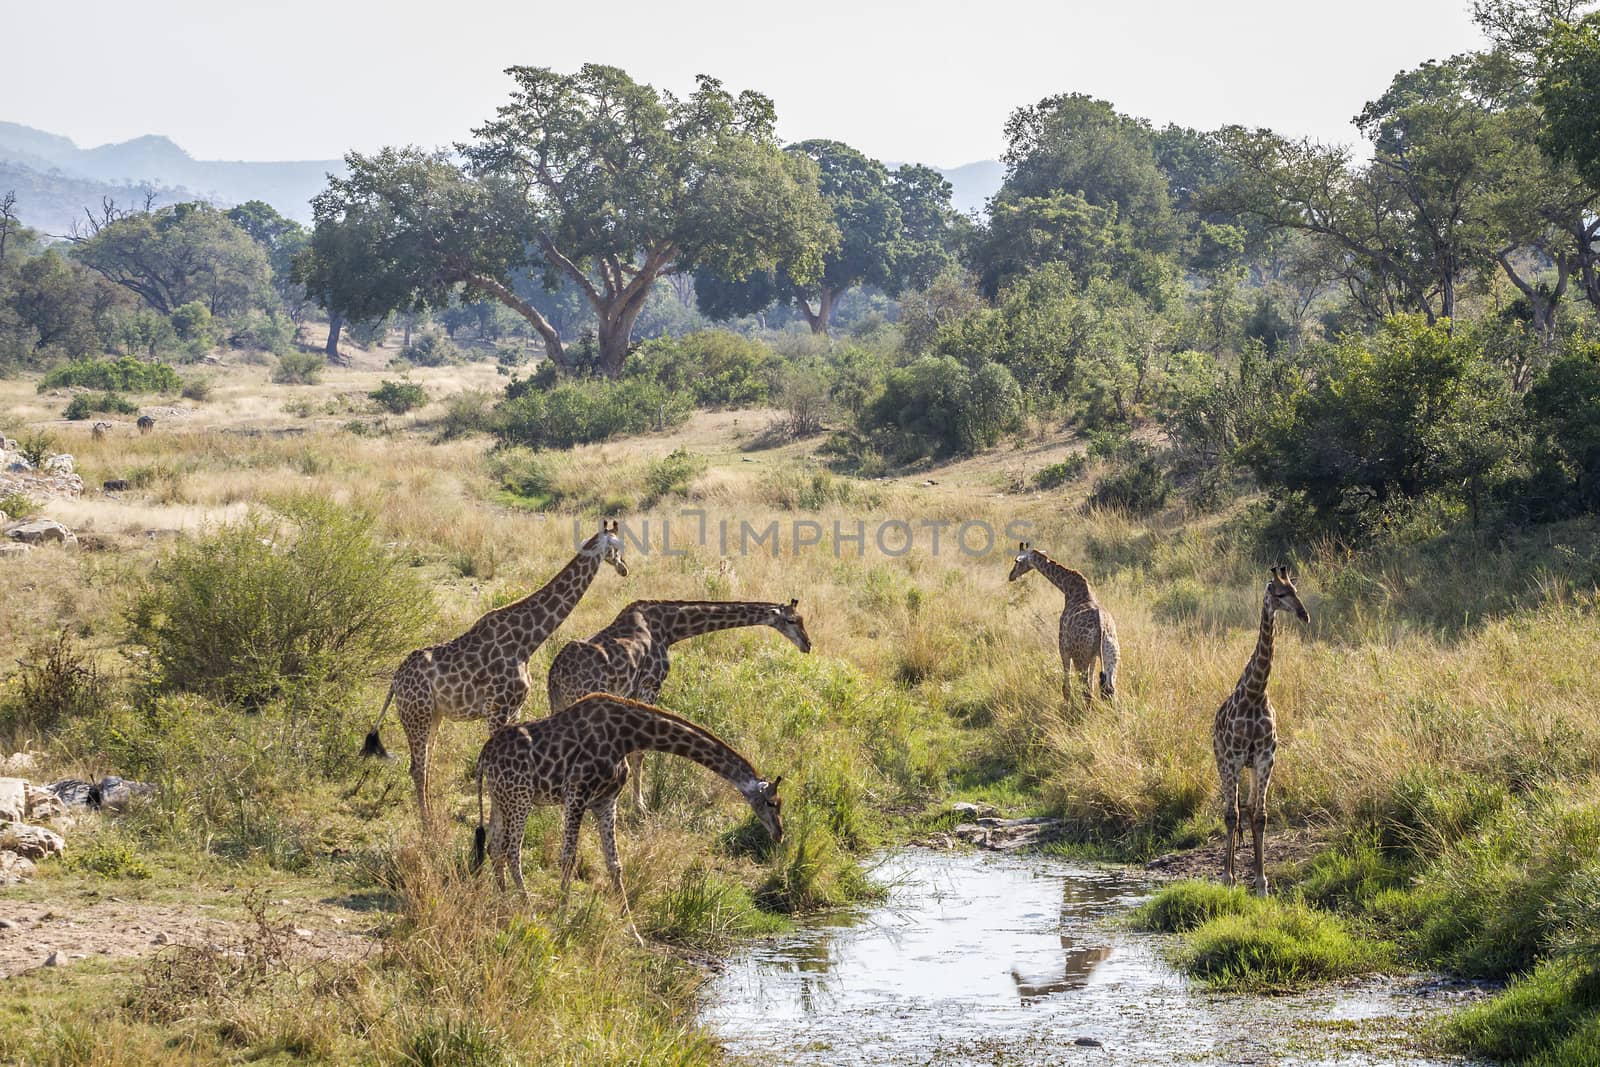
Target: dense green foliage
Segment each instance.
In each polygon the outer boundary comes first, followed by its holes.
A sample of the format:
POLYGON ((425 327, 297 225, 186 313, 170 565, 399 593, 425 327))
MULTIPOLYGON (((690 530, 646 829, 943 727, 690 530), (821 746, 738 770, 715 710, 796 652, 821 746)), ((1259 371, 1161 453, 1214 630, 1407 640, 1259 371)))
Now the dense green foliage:
POLYGON ((421 384, 405 380, 400 381, 384 380, 379 387, 367 395, 384 410, 392 414, 404 414, 427 403, 429 397, 421 384))
POLYGON ((547 448, 568 448, 574 445, 681 425, 693 409, 690 396, 641 380, 614 381, 581 379, 564 381, 545 388, 531 381, 514 382, 507 390, 507 398, 496 407, 492 430, 502 444, 547 448))
POLYGON ((308 705, 352 688, 389 669, 395 657, 411 646, 431 609, 429 596, 404 563, 374 540, 371 519, 317 498, 285 501, 281 518, 263 513, 180 545, 158 567, 129 612, 135 637, 148 647, 161 684, 254 708, 277 698, 308 705))

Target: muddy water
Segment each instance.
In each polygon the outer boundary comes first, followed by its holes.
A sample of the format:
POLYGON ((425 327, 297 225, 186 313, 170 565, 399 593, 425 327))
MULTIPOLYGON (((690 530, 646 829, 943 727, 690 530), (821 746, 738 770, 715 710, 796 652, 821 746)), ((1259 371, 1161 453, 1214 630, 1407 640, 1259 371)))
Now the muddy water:
POLYGON ((1292 1067, 1378 1063, 1417 1067, 1464 1062, 1417 1051, 1421 1024, 1475 994, 1433 987, 1417 980, 1373 980, 1291 997, 1264 998, 1210 994, 1198 989, 1163 961, 1163 938, 1131 931, 1116 921, 1151 892, 1151 884, 1130 875, 1044 858, 909 849, 883 857, 876 876, 894 886, 886 903, 862 914, 809 927, 750 949, 714 978, 706 994, 705 1020, 737 1058, 768 1063, 847 1065, 884 1064, 1269 1064, 1292 1067))

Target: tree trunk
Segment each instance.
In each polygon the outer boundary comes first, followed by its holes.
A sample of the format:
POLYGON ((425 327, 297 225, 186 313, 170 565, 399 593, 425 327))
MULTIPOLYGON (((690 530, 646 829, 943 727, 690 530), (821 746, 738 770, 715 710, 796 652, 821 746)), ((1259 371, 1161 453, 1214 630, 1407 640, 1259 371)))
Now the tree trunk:
POLYGON ((796 302, 814 334, 829 336, 829 326, 834 302, 839 294, 826 287, 822 287, 819 291, 817 312, 813 313, 809 301, 802 295, 796 293, 796 302))
POLYGON ((412 341, 412 335, 414 320, 415 316, 413 312, 407 312, 403 319, 403 347, 410 348, 412 341))
POLYGON ((600 365, 603 374, 610 379, 619 377, 628 354, 633 327, 646 302, 649 290, 645 289, 639 291, 635 298, 622 301, 620 306, 608 314, 603 313, 598 316, 598 334, 600 365))
POLYGON ((338 348, 341 331, 345 320, 343 314, 338 312, 329 312, 329 331, 325 346, 325 353, 329 361, 336 364, 342 364, 346 362, 338 348))
POLYGON ((536 308, 516 296, 514 292, 494 279, 483 275, 461 275, 461 280, 491 296, 526 319, 540 335, 544 342, 547 356, 560 371, 567 372, 570 368, 559 333, 536 308))

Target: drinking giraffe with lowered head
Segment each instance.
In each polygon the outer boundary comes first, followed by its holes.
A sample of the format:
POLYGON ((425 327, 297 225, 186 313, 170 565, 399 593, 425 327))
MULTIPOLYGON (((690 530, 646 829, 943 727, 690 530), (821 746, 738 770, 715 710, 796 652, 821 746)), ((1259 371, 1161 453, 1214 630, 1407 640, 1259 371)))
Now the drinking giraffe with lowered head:
POLYGON ((602 562, 611 564, 620 576, 628 575, 616 522, 603 522, 600 531, 583 543, 573 559, 544 586, 520 600, 485 613, 464 633, 450 641, 410 652, 397 670, 375 727, 367 736, 362 755, 385 757, 379 732, 390 703, 394 702, 409 745, 412 776, 423 824, 429 824, 429 772, 434 739, 442 719, 466 720, 486 717, 492 731, 508 723, 533 689, 526 663, 551 633, 566 619, 591 584, 602 562))
POLYGON ((1071 702, 1071 679, 1075 669, 1082 674, 1086 702, 1094 699, 1094 689, 1091 683, 1095 661, 1100 660, 1099 686, 1102 696, 1114 697, 1119 649, 1114 621, 1111 615, 1097 600, 1090 584, 1082 573, 1059 563, 1026 542, 1021 542, 1008 581, 1014 581, 1034 569, 1064 593, 1065 603, 1058 628, 1058 645, 1064 671, 1063 698, 1071 702))
POLYGON ((519 856, 528 817, 534 805, 560 805, 564 811, 560 859, 562 908, 566 902, 576 861, 581 819, 587 810, 596 817, 605 864, 631 931, 643 943, 632 920, 615 839, 616 802, 629 774, 628 757, 636 752, 659 751, 694 760, 728 781, 741 793, 775 843, 781 839, 781 804, 776 791, 782 776, 769 782, 761 778, 747 759, 706 729, 658 707, 605 693, 592 693, 546 718, 501 727, 490 736, 478 759, 479 824, 475 836, 475 861, 481 863, 486 847, 498 886, 504 890, 507 865, 518 890, 527 895, 519 856), (485 828, 483 798, 486 787, 490 798, 490 818, 485 828))
MULTIPOLYGON (((789 603, 749 602, 640 600, 627 605, 611 624, 588 639, 567 644, 555 656, 547 679, 550 712, 561 711, 589 692, 602 692, 654 704, 670 669, 669 649, 676 642, 715 631, 754 626, 770 626, 806 654, 812 647, 794 598, 789 603)), ((629 758, 634 802, 643 810, 641 779, 642 752, 629 758)))
POLYGON ((1305 624, 1310 618, 1298 595, 1287 567, 1273 566, 1263 599, 1257 645, 1232 694, 1217 710, 1213 734, 1214 753, 1220 778, 1227 838, 1224 863, 1224 882, 1231 887, 1236 881, 1234 868, 1236 844, 1242 840, 1238 793, 1241 774, 1246 767, 1252 770, 1252 787, 1247 807, 1253 842, 1254 892, 1260 897, 1268 894, 1263 852, 1267 792, 1273 770, 1277 741, 1274 709, 1266 691, 1273 655, 1274 615, 1280 611, 1291 611, 1305 624))

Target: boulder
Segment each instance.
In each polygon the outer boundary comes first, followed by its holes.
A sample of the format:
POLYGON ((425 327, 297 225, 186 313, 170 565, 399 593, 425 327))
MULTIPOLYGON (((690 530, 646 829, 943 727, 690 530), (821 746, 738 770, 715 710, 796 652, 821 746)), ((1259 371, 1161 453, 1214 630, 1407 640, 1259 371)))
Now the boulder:
POLYGON ((0 778, 0 823, 21 823, 27 816, 26 792, 28 784, 24 779, 12 777, 0 778))
POLYGON ((0 776, 19 776, 35 770, 38 764, 40 753, 28 752, 17 752, 8 757, 0 758, 0 776))
POLYGON ((18 542, 0 542, 0 558, 12 557, 17 558, 26 556, 31 550, 31 546, 18 542))
POLYGON ((13 851, 0 851, 0 886, 16 884, 30 880, 37 869, 31 860, 13 851))
POLYGON ((54 793, 44 788, 29 784, 26 789, 26 818, 33 823, 46 822, 68 815, 68 809, 65 803, 54 793))
POLYGON ((98 785, 98 805, 104 808, 111 808, 115 810, 124 810, 136 800, 145 798, 154 794, 156 788, 151 784, 123 779, 117 776, 105 776, 98 785))
POLYGON ((50 519, 41 519, 14 525, 5 530, 10 539, 27 544, 59 543, 65 545, 75 545, 77 540, 72 531, 60 523, 50 519))
POLYGON ((75 460, 72 455, 63 453, 49 456, 42 464, 41 470, 48 473, 69 474, 75 474, 75 460))
POLYGON ((0 850, 13 852, 33 861, 50 856, 63 855, 65 842, 61 835, 49 829, 22 823, 10 823, 0 828, 0 850))

